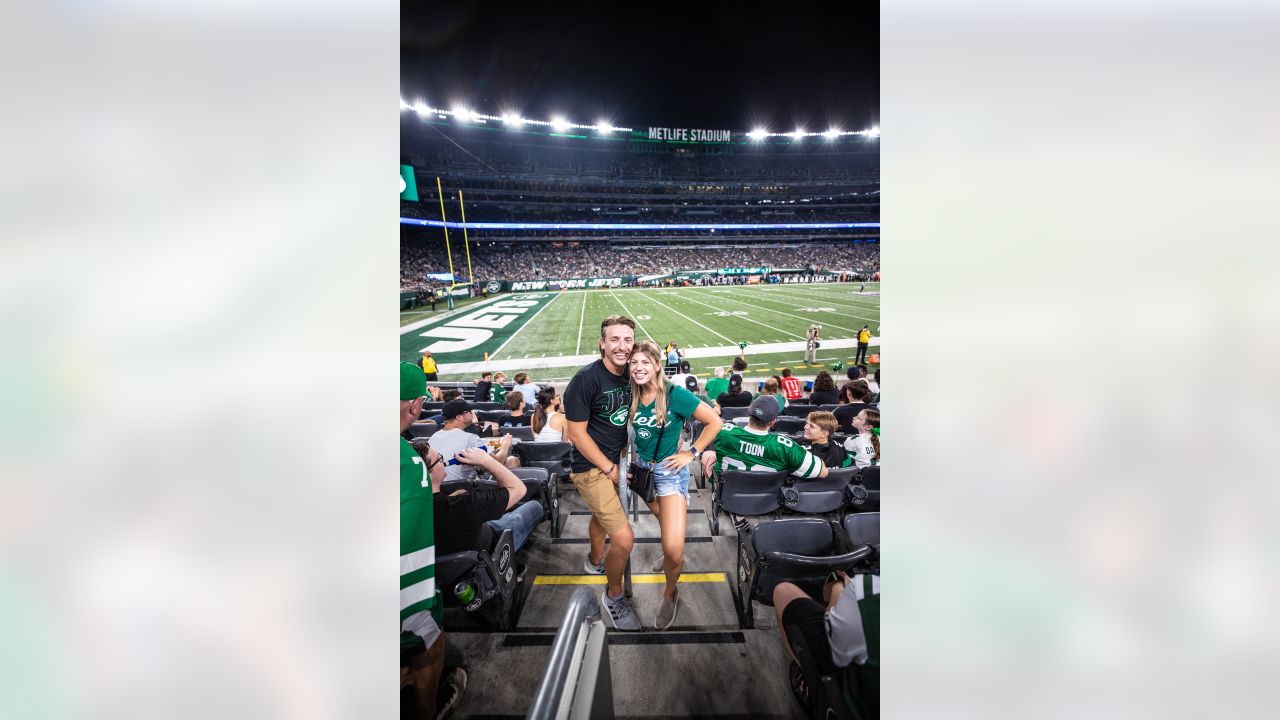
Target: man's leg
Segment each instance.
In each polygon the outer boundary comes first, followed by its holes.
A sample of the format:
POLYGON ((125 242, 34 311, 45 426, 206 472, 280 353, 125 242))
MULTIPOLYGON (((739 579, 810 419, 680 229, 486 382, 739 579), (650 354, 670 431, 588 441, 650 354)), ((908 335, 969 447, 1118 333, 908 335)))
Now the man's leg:
POLYGON ((634 534, 629 524, 621 527, 609 534, 610 542, 610 547, 604 558, 607 580, 607 592, 612 597, 618 597, 622 592, 622 576, 631 552, 634 541, 634 534))
POLYGON ((534 501, 530 501, 507 512, 499 519, 488 521, 487 525, 499 536, 505 529, 511 529, 513 534, 513 549, 518 552, 523 546, 536 527, 545 518, 545 512, 541 503, 534 501))
POLYGON ((604 529, 593 514, 588 523, 589 543, 589 558, 592 564, 598 565, 602 562, 603 557, 606 534, 604 529))
POLYGON ((436 714, 436 699, 438 686, 443 667, 445 638, 441 635, 432 646, 422 653, 402 660, 401 673, 401 688, 413 688, 409 695, 414 699, 408 708, 402 706, 401 713, 403 718, 434 718, 436 714))

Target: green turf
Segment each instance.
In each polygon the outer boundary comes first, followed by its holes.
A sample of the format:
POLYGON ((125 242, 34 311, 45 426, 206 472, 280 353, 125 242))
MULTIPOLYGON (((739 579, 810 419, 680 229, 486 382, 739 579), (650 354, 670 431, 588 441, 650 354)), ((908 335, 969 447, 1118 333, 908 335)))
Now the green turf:
MULTIPOLYGON (((433 353, 440 364, 483 361, 479 350, 495 348, 501 339, 502 347, 490 355, 490 361, 547 358, 595 353, 600 320, 611 314, 624 313, 637 321, 637 339, 652 338, 663 346, 672 339, 687 349, 735 345, 741 340, 748 341, 749 374, 774 374, 782 365, 800 369, 803 350, 766 354, 753 350, 753 346, 777 342, 803 342, 805 329, 812 321, 821 324, 823 341, 852 337, 865 322, 875 334, 879 327, 879 296, 857 295, 859 284, 745 286, 697 288, 594 290, 556 293, 550 304, 531 307, 531 312, 494 331, 494 342, 472 350, 433 353)), ((436 341, 419 334, 485 311, 484 307, 454 314, 443 320, 401 336, 401 353, 404 360, 417 361, 422 348, 436 341)), ((568 362, 557 367, 528 369, 535 380, 567 379, 580 364, 568 362)), ((854 349, 822 347, 818 353, 820 365, 849 361, 854 349)), ((737 352, 714 357, 689 359, 696 373, 703 374, 716 365, 727 365, 737 352)), ((441 379, 473 379, 478 373, 442 373, 441 379)), ((866 283, 866 291, 879 291, 878 283, 866 283)), ((520 300, 522 293, 500 297, 504 300, 520 300)))

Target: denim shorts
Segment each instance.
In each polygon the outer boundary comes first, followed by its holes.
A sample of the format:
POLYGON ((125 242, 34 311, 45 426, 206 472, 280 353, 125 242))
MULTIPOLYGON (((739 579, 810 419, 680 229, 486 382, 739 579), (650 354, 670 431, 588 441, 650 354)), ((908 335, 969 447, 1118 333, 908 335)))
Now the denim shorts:
POLYGON ((688 490, 690 479, 689 464, 679 471, 673 472, 662 467, 663 460, 653 464, 637 459, 636 464, 642 467, 654 469, 655 496, 659 497, 669 495, 683 495, 687 506, 690 502, 688 490))

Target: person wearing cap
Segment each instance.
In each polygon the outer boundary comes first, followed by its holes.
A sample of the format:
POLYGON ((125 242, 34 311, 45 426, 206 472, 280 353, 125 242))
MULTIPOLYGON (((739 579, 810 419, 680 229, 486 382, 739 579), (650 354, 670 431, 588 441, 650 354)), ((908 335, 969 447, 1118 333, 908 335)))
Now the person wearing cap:
POLYGON ((710 476, 713 471, 742 470, 783 471, 801 478, 809 479, 826 477, 828 470, 824 463, 789 437, 770 432, 780 412, 776 398, 771 395, 762 395, 751 402, 746 427, 725 424, 717 435, 712 450, 702 453, 702 465, 704 476, 710 476))
MULTIPOLYGON (((435 717, 436 697, 444 659, 444 638, 442 630, 442 606, 435 584, 435 544, 433 488, 444 476, 443 458, 431 451, 425 459, 401 436, 400 441, 400 567, 401 689, 411 688, 417 711, 409 716, 435 717)), ((414 364, 400 362, 400 422, 402 434, 420 415, 426 390, 424 373, 414 364)))
POLYGON ((418 367, 422 369, 426 381, 430 382, 438 380, 438 367, 429 349, 422 349, 422 357, 418 362, 418 367))
MULTIPOLYGON (((446 402, 441 412, 443 420, 442 429, 429 437, 430 448, 442 454, 447 463, 464 450, 482 447, 487 451, 488 447, 479 436, 465 430, 477 422, 472 404, 460 398, 446 402)), ((446 465, 446 481, 475 479, 476 474, 475 465, 459 462, 446 465)), ((500 446, 493 456, 496 461, 509 467, 519 467, 518 458, 512 457, 510 451, 512 436, 503 434, 500 446)))
POLYGON ((713 408, 718 412, 725 407, 747 407, 751 404, 752 396, 750 392, 743 389, 743 379, 741 375, 734 373, 728 380, 727 390, 714 398, 713 408))

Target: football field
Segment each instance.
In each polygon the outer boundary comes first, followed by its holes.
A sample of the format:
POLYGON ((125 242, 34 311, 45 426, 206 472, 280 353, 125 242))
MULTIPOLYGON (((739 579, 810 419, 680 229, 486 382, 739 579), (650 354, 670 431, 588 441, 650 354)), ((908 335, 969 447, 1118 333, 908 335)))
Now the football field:
POLYGON ((870 354, 879 353, 880 283, 851 283, 633 289, 599 289, 506 294, 462 306, 452 312, 405 311, 401 313, 401 359, 416 363, 423 349, 430 349, 440 368, 440 380, 474 380, 482 369, 529 372, 534 381, 567 381, 577 369, 597 356, 600 320, 611 314, 624 314, 636 321, 636 340, 653 339, 663 348, 671 340, 679 344, 696 375, 705 379, 715 366, 727 366, 738 353, 738 342, 747 341, 748 376, 771 375, 785 365, 800 375, 809 375, 838 361, 847 364, 854 354, 856 332, 866 323, 873 335, 870 354), (805 330, 812 322, 822 326, 817 365, 803 364, 805 330))

